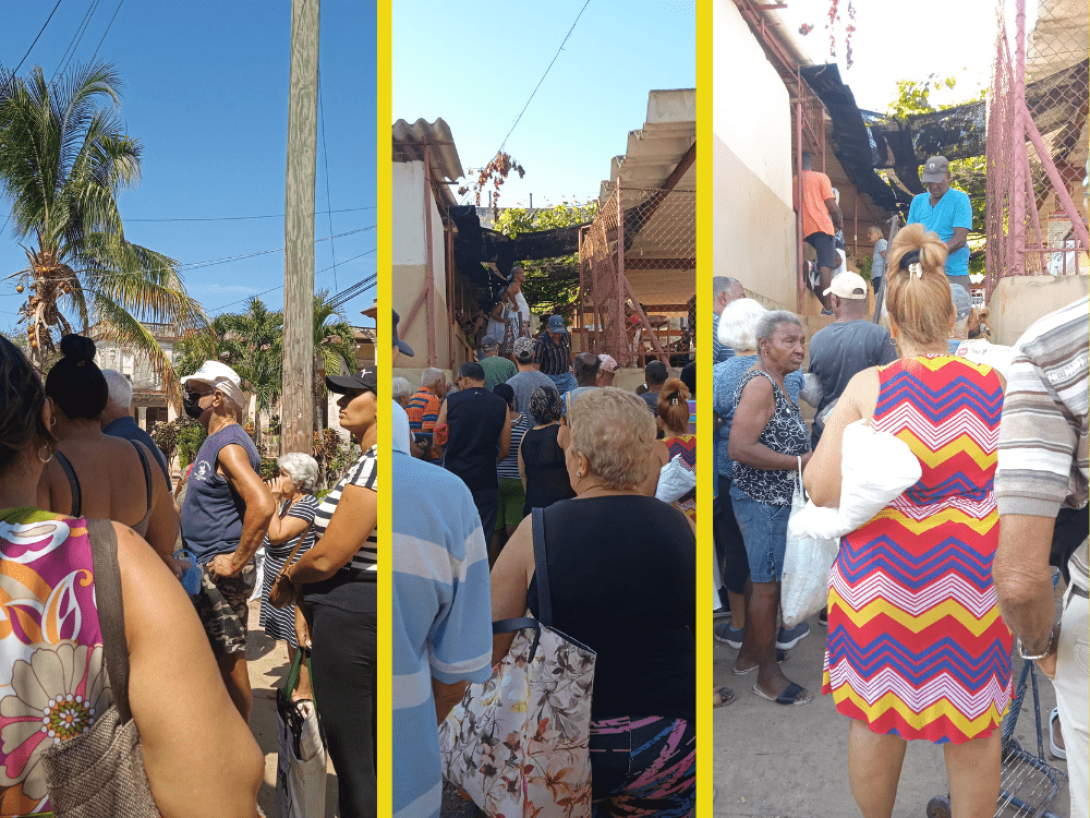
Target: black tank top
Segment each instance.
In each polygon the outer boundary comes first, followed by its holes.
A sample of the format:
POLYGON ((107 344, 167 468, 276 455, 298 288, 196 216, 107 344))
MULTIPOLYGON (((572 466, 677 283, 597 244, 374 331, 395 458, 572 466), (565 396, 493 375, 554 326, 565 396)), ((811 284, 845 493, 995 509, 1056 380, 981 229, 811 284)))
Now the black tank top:
MULTIPOLYGON (((647 496, 627 495, 560 501, 545 510, 545 535, 555 628, 597 652, 591 718, 644 717, 695 718, 696 672, 695 664, 696 574, 695 537, 683 513, 669 505, 647 496)), ((532 579, 527 596, 529 609, 537 616, 537 578, 532 579)))
POLYGON ((574 497, 575 493, 571 486, 565 464, 563 451, 557 441, 560 425, 552 425, 538 430, 530 429, 522 438, 521 449, 526 480, 526 498, 523 513, 526 517, 532 508, 545 508, 560 500, 574 497))

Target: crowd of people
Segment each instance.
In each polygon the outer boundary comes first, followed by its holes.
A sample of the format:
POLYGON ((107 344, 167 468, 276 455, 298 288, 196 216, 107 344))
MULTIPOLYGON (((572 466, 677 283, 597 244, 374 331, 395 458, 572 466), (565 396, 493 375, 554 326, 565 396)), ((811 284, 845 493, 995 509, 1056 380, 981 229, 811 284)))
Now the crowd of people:
MULTIPOLYGON (((508 353, 492 329, 478 341, 478 360, 462 364, 449 384, 438 369, 423 369, 418 390, 395 408, 393 483, 394 809, 396 815, 439 815, 442 791, 439 727, 462 706, 467 685, 492 679, 512 649, 514 633, 493 633, 492 622, 547 615, 550 625, 597 654, 588 729, 594 815, 690 814, 695 798, 695 425, 695 366, 690 364, 679 380, 657 359, 645 367, 645 395, 613 386, 619 367, 612 355, 575 352, 562 315, 552 315, 537 337, 515 337, 508 353), (547 612, 540 609, 540 571, 546 571, 547 612), (674 487, 672 496, 662 497, 665 482, 674 487)), ((541 744, 549 723, 572 718, 557 699, 529 702, 539 734, 526 737, 541 744)), ((556 798, 580 792, 578 781, 556 782, 556 798)), ((502 765, 481 769, 486 779, 519 773, 502 765)), ((503 778, 505 788, 522 786, 503 778)))
POLYGON ((117 372, 98 369, 93 340, 70 334, 61 340, 61 355, 43 381, 19 348, 0 338, 0 542, 7 620, 26 623, 3 638, 3 675, 12 681, 0 728, 5 735, 3 795, 6 814, 47 813, 51 803, 42 760, 44 750, 93 728, 111 703, 126 699, 139 733, 150 790, 163 814, 257 816, 256 796, 265 762, 249 726, 252 697, 246 650, 251 592, 259 585, 260 624, 270 638, 287 643, 289 659, 300 649, 311 658, 294 691, 295 700, 313 699, 338 780, 340 816, 375 815, 376 529, 377 382, 374 368, 326 379, 329 390, 340 395, 340 426, 351 434, 363 453, 319 502, 317 463, 309 452, 289 452, 278 458, 279 476, 263 482, 258 449, 239 421, 245 402, 239 375, 226 364, 211 360, 182 378, 184 412, 207 432, 175 495, 168 463, 149 435, 132 420, 132 382, 117 372), (122 594, 95 595, 97 565, 112 551, 96 521, 112 521, 122 594), (103 662, 112 650, 129 653, 129 679, 103 662), (124 636, 105 627, 123 607, 124 636), (263 572, 255 577, 252 557, 264 546, 263 572))
MULTIPOLYGON (((835 320, 811 337, 808 373, 802 371, 806 343, 800 318, 787 311, 770 311, 744 296, 730 278, 715 279, 719 362, 714 365, 716 503, 714 532, 720 592, 714 639, 735 649, 734 675, 756 673, 751 692, 780 706, 806 705, 814 696, 791 679, 788 649, 811 632, 806 621, 789 630, 782 627, 779 602, 793 497, 800 478, 813 504, 837 508, 841 500, 842 446, 848 426, 859 421, 902 440, 922 464, 922 478, 863 526, 843 537, 829 579, 828 607, 817 618, 827 629, 823 690, 850 721, 848 765, 852 793, 866 818, 891 816, 907 742, 919 739, 943 745, 954 815, 992 815, 1000 791, 1001 721, 1010 703, 1013 646, 1054 681, 1071 783, 1072 815, 1087 815, 1088 770, 1086 633, 1087 370, 1087 298, 1040 320, 1020 339, 1006 372, 975 360, 963 341, 981 320, 968 295, 959 201, 914 203, 912 212, 947 213, 953 223, 945 238, 918 222, 901 229, 892 242, 875 250, 882 259, 883 319, 870 321, 867 281, 850 271, 826 280, 822 304, 835 320), (1062 622, 1054 623, 1052 562, 1068 578, 1062 622), (815 408, 813 424, 804 422, 800 399, 815 408), (1064 516, 1081 507, 1081 532, 1064 516)), ((924 166, 931 200, 950 195, 947 163, 939 156, 924 166)), ((714 691, 717 707, 735 702, 737 693, 725 686, 714 691)))

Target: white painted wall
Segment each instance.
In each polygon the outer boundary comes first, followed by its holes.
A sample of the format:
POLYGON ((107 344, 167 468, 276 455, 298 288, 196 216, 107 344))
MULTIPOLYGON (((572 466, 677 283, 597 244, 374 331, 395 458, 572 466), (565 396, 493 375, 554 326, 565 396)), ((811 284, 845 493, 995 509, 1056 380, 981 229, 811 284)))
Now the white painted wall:
POLYGON ((791 110, 789 93, 732 0, 713 0, 713 132, 714 214, 715 221, 713 258, 715 274, 736 277, 750 291, 794 311, 796 307, 796 224, 792 201, 791 110))

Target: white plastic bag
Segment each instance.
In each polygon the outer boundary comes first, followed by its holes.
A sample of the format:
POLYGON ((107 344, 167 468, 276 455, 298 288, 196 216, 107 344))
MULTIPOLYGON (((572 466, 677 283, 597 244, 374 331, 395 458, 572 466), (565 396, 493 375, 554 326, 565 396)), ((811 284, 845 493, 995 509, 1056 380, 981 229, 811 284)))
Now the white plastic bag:
MULTIPOLYGON (((277 725, 278 757, 276 790, 277 802, 281 818, 308 818, 325 815, 326 795, 327 754, 320 732, 317 713, 313 702, 309 700, 294 702, 290 699, 299 671, 299 662, 294 661, 283 689, 277 689, 277 725)), ((301 649, 296 655, 297 660, 303 655, 301 649)))
POLYGON ((973 362, 990 366, 997 371, 1006 379, 1017 351, 1015 347, 989 343, 986 339, 980 338, 961 342, 956 353, 960 357, 964 357, 973 362))
POLYGON ((695 488, 696 484, 695 472, 688 469, 679 454, 674 456, 668 463, 661 468, 655 495, 656 499, 669 503, 673 503, 695 488))
POLYGON ((821 508, 808 501, 804 510, 792 515, 791 523, 799 535, 821 538, 838 538, 860 528, 908 488, 918 482, 923 471, 920 463, 906 443, 888 432, 875 432, 864 419, 848 425, 845 429, 842 443, 840 504, 838 508, 821 508))
POLYGON ((802 479, 801 458, 798 458, 799 466, 791 514, 788 525, 785 557, 781 580, 781 607, 784 627, 791 628, 826 606, 829 572, 835 559, 839 545, 839 539, 814 538, 799 532, 796 519, 807 505, 802 479))

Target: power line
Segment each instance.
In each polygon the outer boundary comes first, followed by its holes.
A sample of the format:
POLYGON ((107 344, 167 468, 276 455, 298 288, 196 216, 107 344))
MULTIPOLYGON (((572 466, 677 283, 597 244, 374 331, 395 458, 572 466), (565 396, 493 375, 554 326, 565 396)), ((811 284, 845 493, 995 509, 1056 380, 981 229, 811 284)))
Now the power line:
MULTIPOLYGON (((277 218, 284 218, 285 214, 272 214, 268 215, 246 216, 211 217, 177 218, 126 218, 124 222, 208 222, 242 220, 253 220, 277 218)), ((316 211, 315 214, 355 212, 370 210, 376 210, 378 206, 368 206, 370 207, 353 208, 322 211, 316 211)))
MULTIPOLYGON (((323 146, 323 155, 325 171, 325 184, 327 195, 327 208, 331 207, 328 160, 328 150, 326 140, 326 133, 324 117, 324 107, 322 104, 322 99, 320 73, 320 65, 317 74, 318 106, 321 124, 321 131, 323 146)), ((331 256, 334 262, 333 272, 335 289, 337 288, 336 257, 334 244, 331 240, 331 256)), ((331 212, 328 217, 330 234, 333 231, 331 212)))
POLYGON ((95 12, 101 0, 93 0, 89 8, 72 39, 62 58, 50 80, 50 85, 67 65, 74 56, 79 44, 89 25, 90 20, 95 12))
POLYGON ((110 30, 124 2, 124 0, 120 0, 117 8, 111 20, 96 49, 91 59, 91 63, 93 64, 99 50, 110 30))
MULTIPOLYGON (((265 293, 283 289, 283 284, 253 293, 253 296, 248 296, 233 301, 229 301, 221 306, 216 306, 211 312, 218 313, 219 311, 235 304, 240 304, 244 301, 248 301, 259 296, 264 296, 265 293)), ((354 255, 350 258, 346 258, 341 264, 347 264, 356 260, 356 258, 362 258, 366 255, 370 255, 375 252, 375 248, 359 255, 354 255)), ((329 266, 319 270, 313 275, 319 275, 327 272, 333 267, 329 266)))
MULTIPOLYGON (((281 247, 276 249, 261 251, 205 261, 182 264, 180 267, 187 270, 195 269, 200 267, 211 266, 232 261, 245 259, 273 253, 282 252, 285 248, 281 247)), ((345 232, 340 234, 315 240, 315 243, 329 241, 335 238, 351 235, 376 229, 377 225, 345 232)))
POLYGON ((587 0, 584 4, 553 58, 549 64, 545 72, 535 87, 529 98, 508 132, 496 153, 497 155, 503 151, 507 141, 517 126, 532 100, 558 58, 564 46, 570 37, 583 13, 591 1, 587 0))
POLYGON ((44 32, 49 23, 63 0, 57 0, 57 2, 29 48, 12 73, 12 77, 13 81, 19 70, 44 32))

